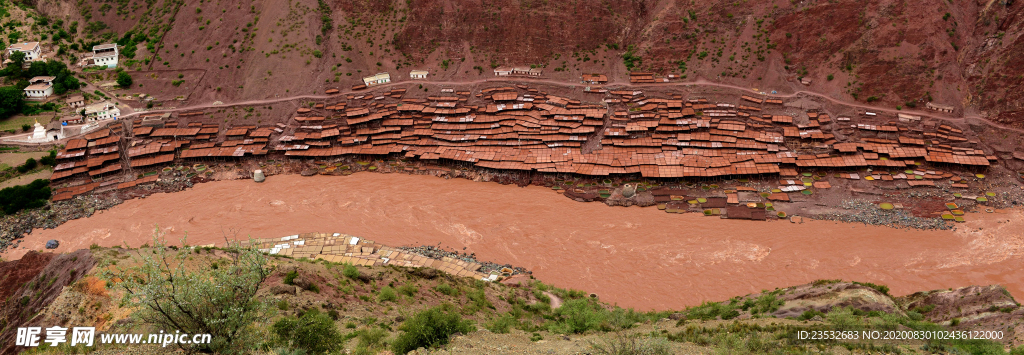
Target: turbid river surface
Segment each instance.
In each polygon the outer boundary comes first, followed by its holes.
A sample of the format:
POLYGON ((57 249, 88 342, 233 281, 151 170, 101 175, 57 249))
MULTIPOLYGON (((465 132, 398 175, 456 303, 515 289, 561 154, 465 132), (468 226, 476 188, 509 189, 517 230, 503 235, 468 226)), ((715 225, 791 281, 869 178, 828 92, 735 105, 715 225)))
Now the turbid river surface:
MULTIPOLYGON (((1020 211, 986 214, 968 214, 969 222, 958 226, 958 231, 919 231, 820 221, 806 223, 733 221, 693 214, 668 214, 651 207, 610 207, 600 203, 577 203, 545 187, 517 187, 484 182, 398 174, 360 173, 345 177, 272 176, 262 185, 248 180, 202 183, 187 191, 132 200, 86 219, 73 220, 52 230, 36 230, 24 240, 21 247, 40 250, 47 239, 58 239, 64 252, 98 244, 105 247, 126 244, 135 247, 150 241, 157 224, 173 241, 188 233, 188 244, 224 243, 225 238, 278 237, 307 232, 340 232, 363 237, 392 246, 438 245, 476 254, 480 259, 529 268, 538 279, 557 286, 596 292, 603 301, 637 309, 673 309, 774 288, 836 278, 887 284, 897 296, 918 291, 973 285, 1004 284, 1018 300, 1024 297, 1024 279, 1019 272, 1024 262, 1024 217, 1020 211)), ((8 260, 21 257, 27 249, 20 248, 2 255, 8 260)))

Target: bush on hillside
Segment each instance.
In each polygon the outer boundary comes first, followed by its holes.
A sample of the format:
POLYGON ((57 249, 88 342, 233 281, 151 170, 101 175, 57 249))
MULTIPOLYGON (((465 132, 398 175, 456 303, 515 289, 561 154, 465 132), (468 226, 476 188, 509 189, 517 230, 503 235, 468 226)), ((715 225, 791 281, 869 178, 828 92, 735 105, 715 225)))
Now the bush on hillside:
POLYGON ((659 337, 647 337, 637 334, 626 335, 619 333, 613 338, 604 338, 598 342, 588 341, 595 354, 604 355, 667 355, 672 352, 666 340, 659 337))
POLYGON ((460 294, 459 290, 446 283, 440 283, 434 287, 434 290, 443 294, 454 297, 460 294))
MULTIPOLYGON (((237 244, 228 247, 227 258, 217 259, 218 267, 213 269, 209 260, 193 259, 191 250, 166 247, 166 242, 158 231, 154 236, 152 252, 133 253, 134 261, 130 267, 117 269, 104 273, 108 282, 119 280, 116 285, 124 290, 122 303, 136 305, 138 309, 133 317, 159 329, 172 329, 191 334, 212 334, 213 344, 177 344, 186 352, 241 353, 251 349, 259 340, 254 323, 266 320, 270 305, 264 298, 255 296, 261 284, 267 279, 272 270, 266 255, 252 247, 243 247, 237 244)), ((188 244, 182 239, 183 246, 188 244)))
POLYGON ((49 186, 49 181, 44 179, 38 179, 27 185, 16 186, 5 188, 0 191, 0 206, 6 215, 14 214, 23 209, 30 208, 38 208, 44 206, 51 196, 51 190, 49 186))
POLYGON ((589 330, 597 330, 607 316, 607 312, 598 304, 587 299, 574 299, 565 301, 555 312, 556 318, 555 322, 548 327, 550 331, 563 334, 569 334, 574 333, 578 334, 583 333, 589 330))
POLYGON ((390 287, 385 286, 379 291, 378 296, 378 301, 382 302, 394 302, 398 299, 394 289, 390 287))
POLYGON ((309 354, 320 354, 338 351, 345 339, 338 330, 330 316, 315 309, 311 309, 298 318, 290 317, 281 319, 274 323, 272 329, 281 342, 302 350, 309 354))
POLYGON ((344 276, 350 279, 355 280, 359 278, 360 274, 358 270, 354 265, 350 264, 345 264, 342 272, 344 276))
POLYGON ((418 313, 410 319, 406 320, 399 329, 402 333, 392 342, 392 350, 397 354, 405 354, 420 347, 427 348, 434 348, 446 345, 453 334, 458 333, 466 334, 476 329, 470 321, 464 320, 452 305, 444 305, 422 311, 418 313))
POLYGON ((500 317, 493 320, 484 326, 486 329, 494 333, 501 334, 506 334, 510 332, 510 329, 518 323, 515 317, 510 314, 506 313, 500 317))
POLYGON ((38 162, 33 158, 28 158, 24 164, 17 167, 17 169, 20 173, 24 173, 30 171, 34 169, 38 166, 38 162))
POLYGON ((55 151, 50 151, 50 155, 42 157, 39 161, 39 163, 40 163, 47 166, 55 166, 56 164, 56 156, 57 152, 55 151))
POLYGON ((127 88, 131 86, 133 82, 131 75, 124 71, 120 71, 117 75, 116 81, 118 85, 122 88, 127 88))

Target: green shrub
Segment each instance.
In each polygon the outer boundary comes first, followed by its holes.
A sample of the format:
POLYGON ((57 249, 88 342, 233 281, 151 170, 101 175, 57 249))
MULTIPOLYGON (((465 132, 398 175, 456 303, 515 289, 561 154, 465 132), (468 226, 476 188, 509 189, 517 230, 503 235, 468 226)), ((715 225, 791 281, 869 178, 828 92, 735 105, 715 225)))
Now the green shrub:
POLYGON ((297 278, 298 274, 296 270, 292 270, 287 273, 283 279, 283 283, 289 285, 294 285, 294 279, 297 278))
POLYGON ((885 295, 889 295, 889 287, 885 285, 873 284, 874 283, 864 282, 852 282, 855 284, 865 286, 872 288, 881 293, 885 295))
POLYGON ((397 300, 397 296, 394 289, 390 287, 386 286, 379 291, 378 296, 378 301, 383 302, 393 302, 397 300))
POLYGON ((399 293, 410 297, 414 297, 418 291, 417 287, 411 284, 405 284, 401 286, 397 289, 399 293))
POLYGON ((278 309, 281 310, 288 310, 289 308, 289 303, 286 301, 288 300, 280 300, 277 304, 278 309))
POLYGON ((464 308, 464 314, 473 314, 483 309, 488 308, 494 309, 495 308, 491 302, 487 300, 485 290, 478 288, 471 291, 467 292, 466 296, 472 303, 464 308))
POLYGON ((131 86, 133 82, 131 75, 124 71, 120 71, 117 75, 116 81, 118 85, 122 88, 127 88, 131 86))
POLYGON ((763 313, 768 314, 773 313, 779 309, 785 303, 784 300, 779 299, 772 293, 767 293, 760 296, 755 300, 753 305, 750 309, 751 314, 761 314, 763 313))
POLYGON ((907 313, 907 317, 912 320, 915 321, 920 321, 924 319, 924 316, 920 313, 913 311, 908 311, 907 313))
POLYGON ((436 291, 449 296, 454 297, 459 295, 459 290, 446 283, 441 283, 433 287, 436 291))
POLYGON ((838 308, 840 309, 832 308, 826 316, 826 320, 834 326, 835 330, 840 331, 847 331, 853 329, 861 323, 860 319, 854 314, 854 309, 850 307, 838 308))
POLYGON ((735 318, 739 316, 741 314, 735 309, 730 309, 728 310, 723 312, 720 316, 722 320, 727 320, 735 318))
POLYGON ((385 340, 388 334, 384 329, 378 328, 368 328, 357 332, 358 341, 357 348, 371 350, 379 350, 385 346, 385 340))
POLYGON ((21 127, 23 132, 24 131, 26 132, 32 129, 32 126, 28 124, 23 124, 21 127))
POLYGON ((555 321, 549 326, 549 330, 553 332, 564 334, 577 333, 575 334, 583 333, 589 330, 596 330, 605 319, 606 314, 601 306, 587 299, 566 300, 555 312, 555 321))
POLYGON ((549 304, 551 303, 551 298, 548 296, 542 291, 538 289, 533 289, 532 292, 534 296, 538 301, 542 303, 549 304))
POLYGON ((347 277, 347 278, 355 280, 359 278, 359 272, 357 268, 353 265, 351 264, 345 264, 343 268, 343 273, 342 271, 343 276, 347 277))
POLYGON ((121 302, 134 305, 135 310, 134 317, 159 329, 174 329, 186 333, 210 333, 214 342, 210 344, 201 344, 181 346, 187 352, 232 353, 246 353, 258 343, 259 336, 253 323, 267 319, 270 303, 255 295, 272 271, 267 255, 252 247, 242 247, 236 243, 228 246, 229 252, 226 257, 219 260, 221 266, 215 270, 200 260, 191 261, 193 252, 168 246, 157 231, 153 239, 152 253, 138 253, 133 256, 133 266, 109 270, 103 276, 110 282, 115 279, 121 280, 117 287, 124 290, 121 302))
POLYGON ((699 306, 691 308, 687 311, 686 319, 712 320, 717 319, 720 314, 730 309, 729 306, 716 302, 705 302, 699 306))
POLYGON ((33 158, 28 158, 24 164, 19 166, 18 166, 17 170, 21 173, 24 173, 32 170, 36 168, 38 165, 37 161, 33 158))
POLYGON ((310 354, 320 354, 337 351, 341 348, 343 337, 335 326, 333 321, 329 316, 319 312, 315 309, 311 309, 297 319, 290 317, 284 318, 276 322, 272 327, 274 332, 282 342, 287 343, 293 347, 301 349, 310 354))
POLYGON ((824 319, 825 313, 813 309, 803 312, 798 318, 798 319, 803 320, 809 320, 815 317, 816 316, 820 316, 824 319))
POLYGON ((604 338, 599 342, 594 342, 588 341, 595 354, 604 355, 667 355, 671 353, 670 347, 665 339, 657 337, 650 338, 642 336, 638 334, 626 335, 619 333, 613 338, 604 338))
POLYGON ((510 314, 506 313, 500 317, 493 320, 484 326, 485 328, 494 333, 503 334, 507 334, 513 326, 517 324, 516 318, 510 314))
POLYGON ((50 151, 50 155, 42 157, 39 161, 42 164, 48 166, 55 166, 56 164, 56 151, 50 151))
POLYGON ((930 305, 918 306, 920 307, 914 307, 913 310, 921 314, 926 314, 930 312, 936 308, 936 305, 932 304, 928 304, 930 305))
POLYGON ((404 322, 399 329, 402 333, 392 342, 392 350, 397 354, 405 354, 420 347, 427 348, 433 348, 446 345, 453 334, 458 333, 467 334, 473 331, 474 327, 471 321, 462 319, 451 305, 444 305, 417 313, 414 317, 404 322))
POLYGON ((48 180, 38 179, 27 185, 13 186, 0 190, 0 207, 3 211, 3 213, 8 215, 13 214, 23 209, 39 208, 45 205, 51 196, 51 191, 48 180))

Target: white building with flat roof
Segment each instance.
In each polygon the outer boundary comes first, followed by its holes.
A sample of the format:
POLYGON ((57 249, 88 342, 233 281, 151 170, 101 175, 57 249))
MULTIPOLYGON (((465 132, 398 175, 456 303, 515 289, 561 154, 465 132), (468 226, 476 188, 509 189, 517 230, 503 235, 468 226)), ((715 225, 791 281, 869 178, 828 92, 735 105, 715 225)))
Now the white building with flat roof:
POLYGON ((20 52, 25 53, 25 62, 32 61, 38 59, 42 57, 41 52, 41 47, 39 42, 24 42, 22 43, 17 43, 13 44, 7 48, 7 57, 10 58, 10 56, 16 52, 20 52))
POLYGON ((113 43, 108 44, 102 44, 93 47, 93 52, 91 60, 91 65, 98 66, 103 66, 109 68, 116 68, 118 64, 118 54, 117 44, 113 43))
POLYGON ((29 80, 30 85, 24 89, 25 94, 28 99, 37 100, 41 100, 46 98, 53 94, 53 81, 57 78, 50 76, 41 76, 37 77, 34 77, 29 80))
POLYGON ((112 103, 107 101, 103 101, 98 103, 92 104, 85 107, 85 113, 86 121, 96 121, 110 119, 116 119, 120 114, 120 110, 112 103))
POLYGON ((378 85, 387 83, 391 83, 390 74, 385 72, 386 73, 379 73, 375 75, 366 77, 363 78, 363 81, 366 86, 378 85))
POLYGON ((410 78, 413 79, 426 79, 428 75, 428 71, 424 70, 412 70, 410 73, 410 78))
POLYGON ((24 66, 26 69, 31 62, 45 59, 45 57, 41 51, 41 46, 39 42, 24 42, 22 43, 16 43, 9 46, 5 52, 5 58, 3 62, 5 66, 11 63, 11 56, 17 52, 21 52, 25 54, 24 61, 24 66))

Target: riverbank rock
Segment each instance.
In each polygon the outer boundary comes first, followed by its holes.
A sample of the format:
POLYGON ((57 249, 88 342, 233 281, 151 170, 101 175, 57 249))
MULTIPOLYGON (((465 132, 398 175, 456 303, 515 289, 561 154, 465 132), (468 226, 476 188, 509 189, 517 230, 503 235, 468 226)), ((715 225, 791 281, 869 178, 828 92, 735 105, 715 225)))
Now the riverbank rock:
POLYGON ((55 249, 59 247, 59 241, 55 240, 48 240, 45 245, 46 249, 55 249))
POLYGON ((254 171, 253 176, 254 181, 258 183, 264 182, 266 178, 265 175, 262 170, 258 169, 254 171))
POLYGON ((634 196, 636 192, 636 187, 630 184, 625 184, 622 190, 622 195, 627 198, 630 198, 634 196))

